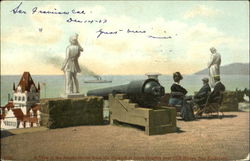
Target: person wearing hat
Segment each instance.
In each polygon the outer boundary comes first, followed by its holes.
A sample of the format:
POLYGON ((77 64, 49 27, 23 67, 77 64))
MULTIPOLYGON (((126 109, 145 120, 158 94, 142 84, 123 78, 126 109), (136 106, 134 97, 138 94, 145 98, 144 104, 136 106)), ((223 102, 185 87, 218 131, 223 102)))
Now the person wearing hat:
POLYGON ((173 78, 174 82, 171 87, 171 96, 169 100, 169 105, 172 106, 176 107, 176 108, 180 107, 181 116, 185 121, 189 121, 194 119, 193 111, 191 106, 187 103, 185 99, 184 99, 186 94, 188 93, 186 89, 180 85, 180 80, 184 79, 183 78, 180 72, 176 72, 174 73, 173 74, 173 78))
POLYGON ((75 86, 75 93, 79 93, 79 84, 77 78, 77 73, 80 73, 81 71, 78 61, 78 59, 80 56, 80 52, 84 51, 83 50, 83 48, 79 45, 78 40, 78 34, 75 34, 69 38, 70 45, 67 47, 66 52, 66 57, 63 63, 61 70, 64 71, 65 75, 65 93, 68 94, 74 93, 74 84, 75 86))
POLYGON ((223 83, 220 81, 220 76, 218 75, 216 75, 214 76, 215 84, 214 88, 211 94, 210 95, 209 102, 216 102, 220 101, 217 99, 220 99, 221 92, 224 92, 225 91, 225 87, 223 83))
POLYGON ((211 93, 211 89, 209 85, 209 79, 205 77, 205 78, 202 79, 203 85, 199 91, 194 96, 194 102, 200 107, 206 103, 207 98, 209 94, 210 91, 211 93))
POLYGON ((220 75, 220 68, 221 60, 221 56, 214 47, 211 47, 210 49, 211 55, 210 59, 208 63, 209 74, 210 78, 210 87, 213 88, 214 88, 215 84, 214 76, 216 75, 220 75))

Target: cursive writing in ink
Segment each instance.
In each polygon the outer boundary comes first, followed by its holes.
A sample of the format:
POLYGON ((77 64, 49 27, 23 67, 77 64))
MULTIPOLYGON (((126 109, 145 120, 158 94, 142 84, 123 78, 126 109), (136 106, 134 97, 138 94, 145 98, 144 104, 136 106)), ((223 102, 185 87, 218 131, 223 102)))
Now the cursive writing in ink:
POLYGON ((69 23, 71 22, 82 23, 82 21, 80 20, 69 18, 69 19, 65 21, 69 23))
POLYGON ((76 11, 74 8, 72 11, 72 14, 86 14, 84 10, 80 11, 76 11))
POLYGON ((104 30, 100 29, 96 32, 98 33, 97 38, 99 38, 102 34, 107 35, 113 35, 118 33, 120 31, 124 31, 122 30, 116 31, 112 31, 106 32, 108 31, 102 31, 104 30))
POLYGON ((135 30, 127 29, 127 33, 142 33, 142 34, 147 32, 144 30, 135 30))
POLYGON ((38 10, 38 7, 34 7, 32 10, 32 14, 36 14, 34 13, 39 14, 64 14, 68 15, 70 13, 66 11, 57 11, 57 10, 55 7, 53 11, 47 10, 38 10))
POLYGON ((107 20, 105 19, 98 19, 100 20, 96 19, 90 19, 84 20, 74 19, 70 17, 70 18, 66 20, 66 22, 71 23, 90 23, 88 24, 97 23, 107 23, 107 20))
POLYGON ((14 14, 26 14, 26 11, 21 10, 20 8, 22 4, 22 1, 17 7, 10 11, 11 12, 14 14))
POLYGON ((166 36, 168 37, 164 36, 155 36, 149 35, 148 38, 161 39, 171 39, 173 37, 170 36, 166 36))

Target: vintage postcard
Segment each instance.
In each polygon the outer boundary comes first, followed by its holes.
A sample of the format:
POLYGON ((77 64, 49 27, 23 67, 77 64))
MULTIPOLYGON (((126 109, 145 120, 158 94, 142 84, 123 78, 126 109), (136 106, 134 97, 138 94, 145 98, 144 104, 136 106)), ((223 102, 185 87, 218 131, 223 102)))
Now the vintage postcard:
POLYGON ((1 1, 1 107, 0 111, 1 127, 1 160, 65 160, 69 161, 76 160, 249 160, 249 1, 137 1, 120 1, 1 1))

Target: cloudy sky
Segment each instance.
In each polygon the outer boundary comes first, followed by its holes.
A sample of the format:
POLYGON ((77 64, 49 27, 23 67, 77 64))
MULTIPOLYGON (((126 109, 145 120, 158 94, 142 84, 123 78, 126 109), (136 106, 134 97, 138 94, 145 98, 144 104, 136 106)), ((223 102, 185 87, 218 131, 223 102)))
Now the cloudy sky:
POLYGON ((84 67, 98 74, 144 74, 150 72, 158 72, 164 74, 170 74, 176 71, 179 71, 185 74, 191 74, 201 69, 206 68, 210 55, 209 48, 214 46, 222 56, 222 65, 229 64, 235 62, 249 62, 249 2, 245 1, 234 2, 232 1, 195 1, 191 2, 149 1, 126 2, 120 1, 116 2, 112 1, 103 2, 99 1, 79 1, 75 2, 59 1, 50 1, 40 2, 41 1, 28 2, 15 1, 11 2, 5 1, 1 3, 1 74, 21 74, 25 71, 29 71, 33 74, 63 74, 60 67, 65 55, 66 48, 69 44, 69 37, 75 33, 79 33, 79 41, 84 50, 79 60, 80 64, 84 67), (98 37, 100 30, 111 34, 102 34, 98 37), (62 12, 65 14, 54 14, 50 12, 62 12), (141 33, 127 32, 129 31, 137 31, 141 33))

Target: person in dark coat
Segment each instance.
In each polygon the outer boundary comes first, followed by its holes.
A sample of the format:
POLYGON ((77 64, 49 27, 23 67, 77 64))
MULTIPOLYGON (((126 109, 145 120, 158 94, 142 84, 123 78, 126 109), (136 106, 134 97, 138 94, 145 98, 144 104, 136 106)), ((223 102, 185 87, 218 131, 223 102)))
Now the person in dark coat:
POLYGON ((174 74, 173 72, 173 77, 174 81, 173 85, 171 87, 171 96, 169 100, 169 105, 172 106, 176 107, 180 106, 181 107, 180 112, 181 112, 181 116, 185 121, 189 121, 194 119, 193 111, 191 106, 185 101, 185 95, 188 93, 186 89, 180 85, 180 80, 184 79, 183 78, 180 72, 175 72, 174 74))
POLYGON ((225 87, 224 84, 220 81, 220 77, 221 76, 218 75, 214 76, 215 84, 214 89, 211 94, 209 100, 210 103, 215 103, 213 102, 219 103, 217 102, 221 100, 218 99, 221 99, 221 92, 224 92, 225 91, 225 87))
POLYGON ((169 101, 169 104, 174 106, 177 105, 182 105, 184 96, 187 94, 187 90, 180 85, 180 80, 184 79, 183 78, 180 72, 176 72, 174 73, 173 74, 173 78, 174 82, 171 87, 171 97, 169 101))
POLYGON ((197 94, 194 95, 194 103, 195 103, 200 107, 206 103, 208 96, 211 91, 211 89, 209 85, 209 79, 207 78, 203 78, 202 81, 203 81, 203 85, 200 90, 199 90, 197 94))

